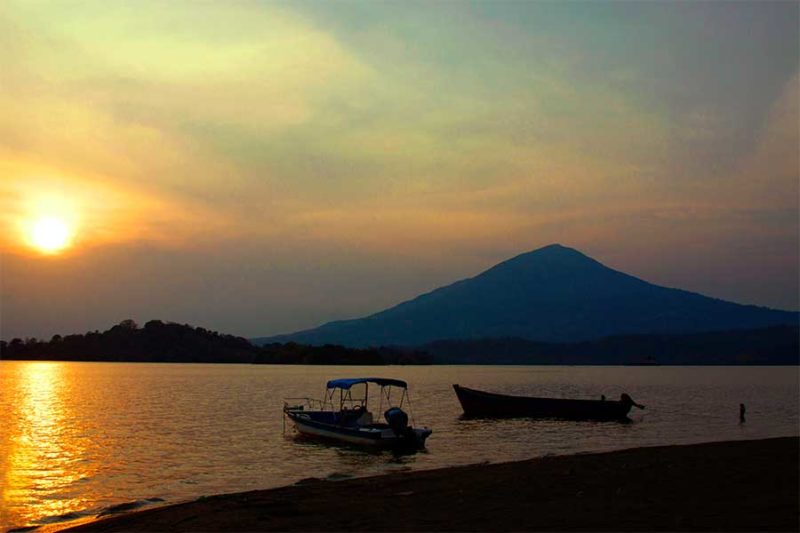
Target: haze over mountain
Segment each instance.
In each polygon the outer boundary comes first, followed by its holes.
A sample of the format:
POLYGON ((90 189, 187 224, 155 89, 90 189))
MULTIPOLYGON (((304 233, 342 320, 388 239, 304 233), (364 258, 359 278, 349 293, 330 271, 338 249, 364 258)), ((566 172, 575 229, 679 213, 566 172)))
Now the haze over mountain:
POLYGON ((256 339, 256 342, 296 342, 312 344, 340 344, 353 347, 385 345, 418 345, 442 339, 473 339, 510 337, 551 342, 575 342, 616 335, 656 333, 682 333, 751 328, 798 323, 798 313, 733 303, 682 290, 658 286, 608 267, 574 249, 554 244, 509 259, 472 278, 461 280, 364 318, 331 322, 316 328, 269 338, 256 339))

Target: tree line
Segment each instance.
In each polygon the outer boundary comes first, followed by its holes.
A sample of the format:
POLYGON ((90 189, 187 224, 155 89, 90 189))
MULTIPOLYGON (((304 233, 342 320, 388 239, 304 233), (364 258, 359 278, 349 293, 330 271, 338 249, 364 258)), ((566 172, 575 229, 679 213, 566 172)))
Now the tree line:
POLYGON ((55 335, 48 341, 31 338, 26 339, 14 338, 10 342, 0 341, 0 359, 13 360, 49 360, 115 362, 177 362, 210 363, 297 364, 364 365, 399 364, 431 364, 431 357, 422 352, 386 347, 362 349, 353 349, 335 345, 313 346, 291 343, 257 346, 245 338, 182 324, 152 320, 140 327, 134 320, 126 319, 104 332, 94 331, 83 334, 55 335))

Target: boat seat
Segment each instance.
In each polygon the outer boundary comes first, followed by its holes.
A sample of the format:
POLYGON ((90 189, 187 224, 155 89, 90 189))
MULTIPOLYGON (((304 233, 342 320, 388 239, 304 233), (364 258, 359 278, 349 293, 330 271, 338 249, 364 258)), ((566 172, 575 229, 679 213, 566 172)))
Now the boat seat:
POLYGON ((341 410, 340 414, 339 423, 348 426, 362 426, 371 424, 373 421, 373 417, 372 413, 362 408, 358 407, 359 408, 341 410))
POLYGON ((361 415, 356 421, 356 425, 361 426, 367 426, 373 424, 373 416, 371 412, 365 410, 361 415))

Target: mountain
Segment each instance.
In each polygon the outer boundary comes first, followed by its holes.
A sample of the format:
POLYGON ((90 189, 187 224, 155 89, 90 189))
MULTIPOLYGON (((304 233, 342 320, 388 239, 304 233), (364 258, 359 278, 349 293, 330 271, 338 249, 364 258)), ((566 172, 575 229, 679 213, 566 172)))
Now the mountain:
POLYGON ((256 342, 297 342, 315 345, 328 343, 356 347, 387 345, 415 346, 443 339, 519 338, 547 342, 577 342, 618 335, 685 333, 766 327, 783 324, 797 325, 798 313, 728 302, 681 290, 658 286, 607 267, 574 249, 554 244, 509 259, 472 278, 459 281, 364 318, 331 322, 316 328, 270 338, 255 339, 256 342))

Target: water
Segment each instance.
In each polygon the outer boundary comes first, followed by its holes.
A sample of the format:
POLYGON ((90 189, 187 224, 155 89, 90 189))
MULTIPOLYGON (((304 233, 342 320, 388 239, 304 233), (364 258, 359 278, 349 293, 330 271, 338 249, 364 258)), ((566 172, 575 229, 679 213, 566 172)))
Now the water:
POLYGON ((174 502, 206 495, 286 485, 308 477, 346 477, 483 462, 500 462, 546 455, 607 450, 641 446, 798 435, 798 367, 525 367, 447 366, 425 367, 348 367, 29 362, 0 362, 0 530, 92 515, 122 503, 174 502), (296 396, 320 396, 328 378, 377 375, 409 381, 415 423, 434 428, 425 452, 401 456, 310 443, 282 433, 282 398, 296 396), (562 397, 617 398, 624 390, 648 409, 632 412, 633 424, 518 420, 488 421, 462 420, 452 383, 506 393, 562 397), (747 404, 747 423, 738 424, 738 403, 747 404))

